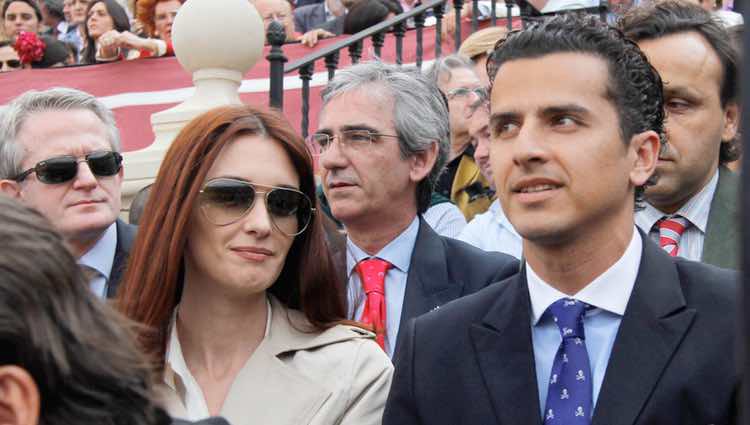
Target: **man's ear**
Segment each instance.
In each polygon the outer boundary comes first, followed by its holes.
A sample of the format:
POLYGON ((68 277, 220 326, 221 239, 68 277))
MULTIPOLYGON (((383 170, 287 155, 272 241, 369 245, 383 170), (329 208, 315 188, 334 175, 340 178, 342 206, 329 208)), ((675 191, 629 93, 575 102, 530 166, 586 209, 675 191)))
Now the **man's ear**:
POLYGON ((661 147, 659 135, 653 131, 648 131, 632 136, 629 148, 629 156, 632 156, 633 166, 630 172, 630 179, 632 184, 636 187, 644 185, 655 171, 661 147))
POLYGON ((739 105, 735 102, 728 102, 724 110, 724 123, 721 138, 722 142, 728 142, 735 138, 738 131, 741 112, 739 105))
POLYGON ((410 177, 413 182, 418 182, 424 179, 432 171, 437 159, 439 148, 437 142, 433 142, 430 147, 422 151, 414 153, 409 159, 411 166, 410 177))
POLYGON ((38 389, 33 379, 29 373, 21 367, 13 365, 0 366, 0 425, 37 425, 39 420, 40 408, 40 397, 38 389))
POLYGON ((21 188, 19 183, 13 180, 5 179, 0 179, 0 194, 3 194, 12 198, 20 198, 21 194, 21 188))

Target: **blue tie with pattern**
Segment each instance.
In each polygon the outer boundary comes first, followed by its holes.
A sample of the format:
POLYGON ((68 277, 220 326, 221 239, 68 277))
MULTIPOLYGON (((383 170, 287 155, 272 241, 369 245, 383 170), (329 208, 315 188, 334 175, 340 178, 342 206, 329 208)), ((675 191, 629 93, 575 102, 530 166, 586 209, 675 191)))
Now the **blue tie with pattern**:
POLYGON ((592 400, 592 392, 591 369, 585 343, 583 320, 587 304, 570 298, 562 298, 554 303, 546 310, 545 315, 551 315, 558 327, 562 337, 562 341, 555 357, 550 378, 544 416, 544 425, 590 425, 593 405, 592 400))

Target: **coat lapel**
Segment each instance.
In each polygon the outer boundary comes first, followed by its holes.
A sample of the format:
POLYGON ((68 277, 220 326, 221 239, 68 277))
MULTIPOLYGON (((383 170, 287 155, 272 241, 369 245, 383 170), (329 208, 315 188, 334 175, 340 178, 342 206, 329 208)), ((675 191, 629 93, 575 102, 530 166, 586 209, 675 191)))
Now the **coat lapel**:
POLYGON ((420 217, 420 223, 417 237, 411 259, 407 279, 399 330, 395 352, 400 344, 401 336, 401 330, 410 319, 438 308, 442 305, 457 298, 462 294, 463 282, 459 281, 451 281, 448 271, 448 266, 445 249, 440 236, 420 217))
POLYGON ((131 246, 136 236, 137 227, 132 225, 127 224, 118 218, 116 221, 117 237, 117 241, 114 259, 107 288, 107 298, 114 298, 125 270, 131 246))
POLYGON ((541 424, 541 412, 539 404, 531 331, 530 300, 526 281, 525 270, 506 281, 505 287, 480 324, 471 326, 470 333, 479 367, 486 387, 489 393, 498 424, 509 425, 521 424, 530 425, 541 424))
POLYGON ((631 425, 635 422, 658 382, 659 378, 694 320, 695 311, 687 308, 680 284, 680 278, 675 263, 641 232, 643 243, 643 253, 636 281, 616 338, 596 405, 592 425, 631 425))
POLYGON ((711 264, 727 268, 738 269, 740 224, 738 197, 739 197, 739 179, 732 171, 722 166, 719 170, 719 179, 714 197, 711 203, 702 256, 702 261, 711 264))

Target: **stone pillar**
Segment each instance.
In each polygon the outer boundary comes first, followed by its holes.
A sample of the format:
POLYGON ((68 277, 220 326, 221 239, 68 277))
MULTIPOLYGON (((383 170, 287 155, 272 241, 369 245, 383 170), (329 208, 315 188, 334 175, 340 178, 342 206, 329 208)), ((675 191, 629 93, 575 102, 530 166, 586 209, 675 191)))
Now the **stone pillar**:
POLYGON ((151 120, 155 135, 154 143, 141 150, 124 153, 123 207, 128 208, 133 197, 141 188, 153 182, 162 159, 177 134, 191 119, 215 107, 241 103, 238 92, 243 76, 262 56, 264 41, 264 27, 261 17, 248 0, 188 0, 179 10, 173 25, 172 38, 176 56, 183 68, 192 75, 195 91, 191 98, 172 108, 153 114, 151 120))

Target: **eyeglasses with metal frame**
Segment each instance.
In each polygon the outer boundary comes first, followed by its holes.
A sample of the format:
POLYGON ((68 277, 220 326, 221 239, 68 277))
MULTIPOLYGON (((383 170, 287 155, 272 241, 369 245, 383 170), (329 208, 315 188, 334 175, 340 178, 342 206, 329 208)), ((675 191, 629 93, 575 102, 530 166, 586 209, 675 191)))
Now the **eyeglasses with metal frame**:
POLYGON ((199 206, 206 219, 213 224, 219 226, 226 226, 237 222, 249 213, 255 204, 256 197, 262 195, 271 221, 276 229, 286 236, 296 236, 304 232, 311 222, 312 216, 316 211, 309 197, 304 193, 294 188, 270 186, 259 184, 237 179, 221 177, 207 181, 199 192, 199 206))

